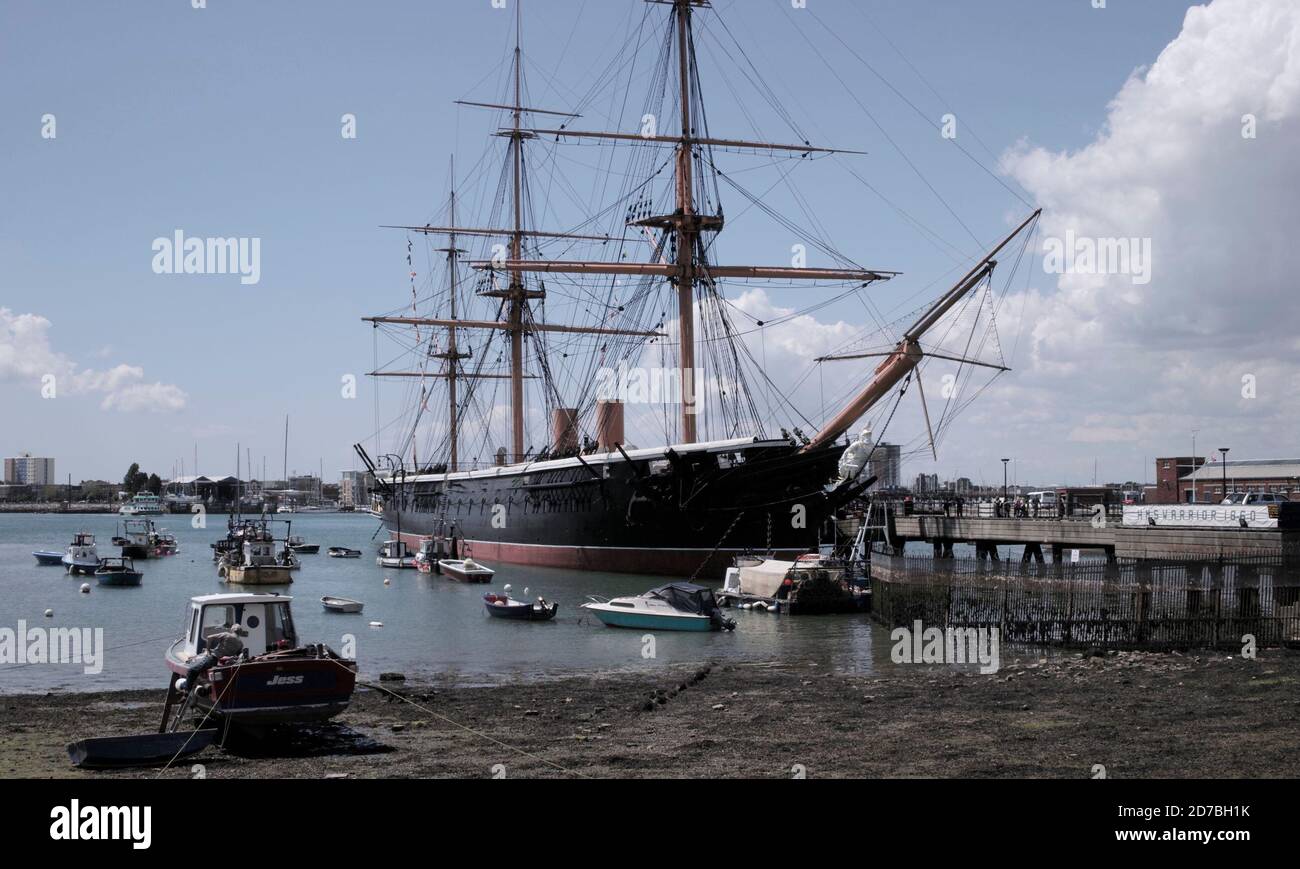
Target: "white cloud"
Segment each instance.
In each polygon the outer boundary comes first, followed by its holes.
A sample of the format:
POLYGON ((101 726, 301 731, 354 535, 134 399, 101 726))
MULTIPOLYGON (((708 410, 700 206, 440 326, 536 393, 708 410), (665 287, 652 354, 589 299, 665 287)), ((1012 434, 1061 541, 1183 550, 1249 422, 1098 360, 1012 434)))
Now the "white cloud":
MULTIPOLYGON (((1218 0, 1188 11, 1182 31, 1148 69, 1136 71, 1110 104, 1106 128, 1094 141, 1076 152, 1055 153, 1023 143, 1003 157, 1003 167, 1044 205, 1043 237, 1150 238, 1154 247, 1152 283, 1136 287, 1129 276, 1060 275, 1054 286, 1007 299, 1003 334, 1022 332, 1015 397, 1050 409, 1058 436, 1078 445, 1128 444, 1151 455, 1186 451, 1193 427, 1242 445, 1242 455, 1296 454, 1294 432, 1300 421, 1300 368, 1296 354, 1300 323, 1300 253, 1293 238, 1300 229, 1300 147, 1300 5, 1292 0, 1218 0), (1257 138, 1242 138, 1243 117, 1257 117, 1257 138), (1244 398, 1242 377, 1256 377, 1257 397, 1244 398)), ((1006 390, 994 393, 994 401, 1015 412, 1006 390)))
POLYGON ((56 396, 98 394, 103 395, 100 405, 103 410, 167 412, 179 410, 185 406, 188 396, 179 387, 159 382, 145 383, 143 368, 124 364, 101 370, 79 367, 70 357, 52 348, 49 335, 52 324, 47 318, 34 314, 16 314, 8 308, 0 308, 0 380, 28 384, 36 391, 46 387, 46 378, 52 376, 56 396))

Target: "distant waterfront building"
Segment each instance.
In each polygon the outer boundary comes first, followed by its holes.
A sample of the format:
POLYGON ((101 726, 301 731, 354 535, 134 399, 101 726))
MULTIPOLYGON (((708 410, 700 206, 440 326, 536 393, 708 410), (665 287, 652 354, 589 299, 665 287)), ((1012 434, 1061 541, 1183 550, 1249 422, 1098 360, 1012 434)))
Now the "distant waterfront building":
POLYGON ((877 477, 876 488, 896 488, 900 487, 901 471, 901 445, 882 442, 875 446, 869 466, 869 473, 877 477))
POLYGON ((18 485, 50 485, 56 483, 55 470, 55 460, 51 458, 32 457, 28 452, 16 457, 4 459, 4 483, 18 485))
POLYGON ((344 506, 365 507, 370 504, 370 476, 368 471, 347 470, 342 472, 339 488, 339 503, 344 506))
POLYGON ((974 490, 973 482, 968 478, 960 477, 953 481, 950 481, 945 484, 946 491, 958 496, 970 496, 974 490))
POLYGON ((1229 460, 1226 464, 1222 462, 1203 463, 1193 472, 1179 479, 1180 502, 1216 503, 1224 497, 1224 479, 1226 475, 1228 493, 1239 492, 1271 493, 1285 495, 1291 500, 1300 500, 1300 459, 1261 459, 1257 460, 1229 460))
POLYGON ((913 490, 918 493, 931 493, 939 491, 940 486, 937 474, 926 474, 922 473, 917 476, 914 483, 913 490))

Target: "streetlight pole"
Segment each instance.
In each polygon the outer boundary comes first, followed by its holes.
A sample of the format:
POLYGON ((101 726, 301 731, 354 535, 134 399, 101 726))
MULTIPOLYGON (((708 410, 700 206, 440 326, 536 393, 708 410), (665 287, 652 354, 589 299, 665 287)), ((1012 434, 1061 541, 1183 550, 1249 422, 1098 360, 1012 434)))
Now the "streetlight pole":
POLYGON ((1221 453, 1222 459, 1223 493, 1225 500, 1228 496, 1226 466, 1226 455, 1230 448, 1218 448, 1221 453))
POLYGON ((1007 473, 1008 463, 1012 460, 1008 458, 1002 458, 1001 460, 1004 466, 1004 488, 1003 494, 1004 504, 1008 496, 1007 473))
POLYGON ((1192 447, 1191 474, 1193 478, 1192 483, 1192 501, 1196 501, 1195 488, 1195 475, 1198 469, 1196 462, 1197 455, 1196 452, 1196 441, 1199 430, 1192 430, 1192 447))

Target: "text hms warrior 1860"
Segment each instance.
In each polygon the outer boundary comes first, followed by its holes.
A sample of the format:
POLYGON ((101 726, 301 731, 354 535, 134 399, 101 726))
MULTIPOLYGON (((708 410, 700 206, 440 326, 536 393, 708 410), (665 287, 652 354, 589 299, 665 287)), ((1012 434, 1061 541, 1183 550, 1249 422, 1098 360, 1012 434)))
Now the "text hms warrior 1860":
POLYGON ((643 46, 646 32, 660 30, 653 89, 636 132, 580 131, 568 126, 580 114, 525 106, 518 3, 510 90, 497 102, 460 102, 502 113, 497 131, 505 162, 483 226, 458 227, 454 169, 449 204, 437 223, 401 229, 442 239, 445 270, 417 287, 413 240, 407 240, 412 302, 401 309, 366 320, 397 338, 416 358, 406 369, 370 372, 407 385, 403 417, 382 428, 402 432, 401 444, 377 465, 360 444, 356 450, 378 481, 383 517, 401 536, 440 536, 454 547, 469 543, 476 558, 573 568, 689 575, 746 550, 790 556, 815 546, 823 520, 871 484, 867 461, 851 461, 843 474, 841 437, 896 386, 905 391, 922 359, 933 356, 963 366, 988 364, 921 346, 921 337, 960 302, 991 282, 995 256, 1035 221, 1033 214, 930 307, 901 337, 891 332, 887 352, 847 354, 822 359, 884 357, 868 384, 811 439, 794 425, 811 426, 790 396, 780 394, 734 324, 723 284, 739 280, 814 281, 855 293, 897 274, 859 267, 811 229, 798 232, 835 261, 835 267, 720 265, 711 259, 725 222, 719 194, 720 179, 762 206, 714 163, 720 152, 762 153, 766 159, 803 161, 846 152, 809 145, 795 129, 793 145, 725 138, 710 134, 697 63, 693 17, 708 10, 707 0, 667 0, 646 6, 631 49, 643 46), (555 215, 557 201, 536 202, 530 190, 528 154, 536 147, 560 148, 583 142, 611 155, 600 172, 620 192, 612 205, 577 218, 571 232, 534 228, 533 212, 555 215), (681 391, 680 412, 608 399, 597 387, 608 370, 642 366, 664 356, 681 391), (625 412, 641 414, 631 422, 665 446, 637 450, 625 438, 625 412), (526 447, 528 410, 551 424, 541 448, 526 447), (462 273, 462 243, 481 245, 471 282, 462 273), (589 247, 601 258, 561 259, 553 251, 589 247), (774 420, 791 420, 779 439, 765 433, 774 420), (625 172, 611 168, 618 153, 627 154, 625 172), (542 116, 556 119, 543 127, 524 123, 542 116))

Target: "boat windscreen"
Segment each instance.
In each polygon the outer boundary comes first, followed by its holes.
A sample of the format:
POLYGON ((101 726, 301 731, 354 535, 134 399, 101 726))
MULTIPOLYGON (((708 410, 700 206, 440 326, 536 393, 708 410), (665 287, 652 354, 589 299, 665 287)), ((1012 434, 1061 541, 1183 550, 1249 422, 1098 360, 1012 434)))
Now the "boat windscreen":
POLYGON ((712 590, 702 586, 682 582, 668 584, 654 589, 649 593, 666 601, 676 609, 711 616, 718 613, 719 609, 712 590))

